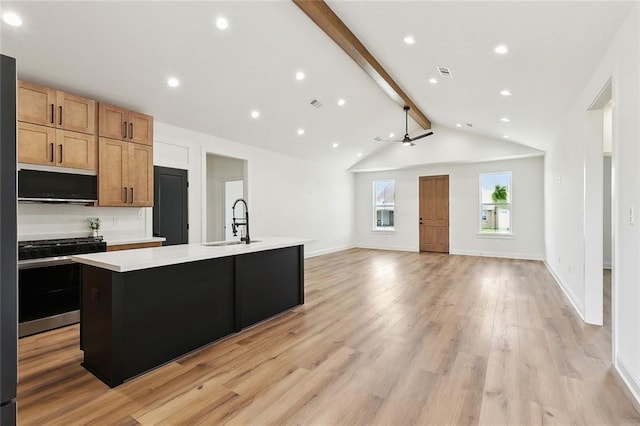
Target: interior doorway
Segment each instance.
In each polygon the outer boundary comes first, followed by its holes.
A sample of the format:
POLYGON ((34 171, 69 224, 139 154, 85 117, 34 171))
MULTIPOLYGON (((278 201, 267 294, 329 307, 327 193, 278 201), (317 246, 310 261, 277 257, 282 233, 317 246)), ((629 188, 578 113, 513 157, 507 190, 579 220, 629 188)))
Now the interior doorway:
POLYGON ((449 253, 449 175, 440 175, 438 176, 424 176, 419 178, 419 243, 420 251, 449 253))
POLYGON ((220 241, 230 238, 230 222, 231 206, 238 197, 247 200, 247 160, 211 154, 207 154, 206 158, 205 213, 203 217, 204 237, 206 241, 220 241), (229 198, 234 197, 229 206, 227 199, 227 193, 229 193, 229 198), (230 187, 227 191, 227 182, 237 182, 230 187))
POLYGON ((616 200, 615 189, 616 185, 615 160, 613 137, 613 98, 612 81, 609 80, 586 111, 585 124, 584 169, 584 237, 585 244, 584 273, 585 298, 584 315, 586 323, 602 325, 611 332, 611 341, 612 359, 615 359, 616 344, 615 273, 615 258, 616 200))

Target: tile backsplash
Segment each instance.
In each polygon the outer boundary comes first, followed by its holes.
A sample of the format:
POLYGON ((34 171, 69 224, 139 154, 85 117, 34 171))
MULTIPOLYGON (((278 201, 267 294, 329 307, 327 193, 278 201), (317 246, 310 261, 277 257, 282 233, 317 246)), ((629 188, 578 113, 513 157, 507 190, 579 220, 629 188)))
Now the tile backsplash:
POLYGON ((46 238, 89 236, 91 232, 88 219, 97 217, 101 218, 101 227, 99 233, 107 239, 125 239, 141 237, 150 237, 152 232, 151 213, 152 208, 108 207, 96 207, 66 204, 28 203, 18 203, 18 240, 24 240, 46 238))

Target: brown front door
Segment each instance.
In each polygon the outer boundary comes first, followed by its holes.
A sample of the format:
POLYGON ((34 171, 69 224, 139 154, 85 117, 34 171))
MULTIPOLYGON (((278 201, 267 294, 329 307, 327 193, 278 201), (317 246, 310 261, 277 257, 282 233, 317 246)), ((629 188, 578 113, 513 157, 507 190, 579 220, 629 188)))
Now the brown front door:
POLYGON ((449 253, 449 175, 442 175, 440 176, 428 176, 419 178, 419 208, 420 220, 419 224, 420 232, 420 251, 449 253))

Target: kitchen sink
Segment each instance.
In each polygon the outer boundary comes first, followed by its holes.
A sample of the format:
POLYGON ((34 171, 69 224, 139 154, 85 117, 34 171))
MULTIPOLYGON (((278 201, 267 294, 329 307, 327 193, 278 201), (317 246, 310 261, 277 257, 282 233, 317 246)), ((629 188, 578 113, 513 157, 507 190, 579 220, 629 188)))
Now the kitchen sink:
MULTIPOLYGON (((219 241, 215 242, 212 242, 202 243, 203 246, 228 246, 245 244, 244 242, 240 241, 219 241)), ((261 242, 259 240, 251 240, 251 243, 261 242)))

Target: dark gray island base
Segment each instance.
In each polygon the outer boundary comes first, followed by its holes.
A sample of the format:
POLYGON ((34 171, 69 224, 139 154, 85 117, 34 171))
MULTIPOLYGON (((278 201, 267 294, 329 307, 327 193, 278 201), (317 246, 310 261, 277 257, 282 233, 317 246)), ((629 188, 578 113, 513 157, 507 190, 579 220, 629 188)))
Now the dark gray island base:
POLYGON ((304 245, 282 248, 125 272, 118 272, 83 264, 82 295, 80 326, 80 346, 84 353, 84 367, 112 388, 125 381, 249 326, 304 303, 304 245))

